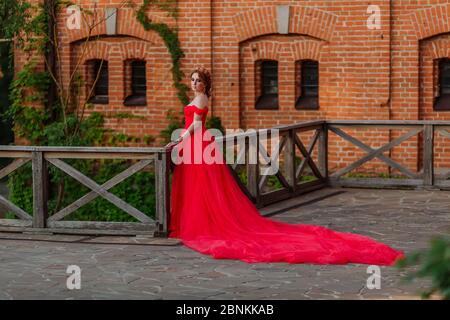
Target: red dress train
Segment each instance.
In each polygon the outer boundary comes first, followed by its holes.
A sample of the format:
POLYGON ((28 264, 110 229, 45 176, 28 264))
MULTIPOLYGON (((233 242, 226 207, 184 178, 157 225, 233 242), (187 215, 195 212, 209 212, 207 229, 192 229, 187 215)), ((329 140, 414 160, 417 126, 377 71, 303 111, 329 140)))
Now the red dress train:
MULTIPOLYGON (((171 212, 169 220, 169 237, 181 239, 184 245, 203 254, 206 254, 218 259, 238 259, 249 263, 264 262, 310 263, 317 264, 336 264, 357 263, 379 265, 392 265, 398 259, 403 257, 403 253, 365 236, 349 233, 337 232, 321 226, 283 223, 261 216, 254 205, 241 190, 231 173, 226 163, 220 164, 216 163, 210 164, 182 163, 175 166, 172 181, 171 212)), ((188 105, 184 110, 187 129, 192 122, 195 113, 202 114, 202 133, 206 130, 204 126, 208 109, 201 109, 194 105, 188 105)), ((177 146, 181 156, 185 150, 181 149, 181 145, 193 144, 193 139, 187 139, 177 146)), ((209 142, 204 142, 201 145, 202 151, 209 142)))

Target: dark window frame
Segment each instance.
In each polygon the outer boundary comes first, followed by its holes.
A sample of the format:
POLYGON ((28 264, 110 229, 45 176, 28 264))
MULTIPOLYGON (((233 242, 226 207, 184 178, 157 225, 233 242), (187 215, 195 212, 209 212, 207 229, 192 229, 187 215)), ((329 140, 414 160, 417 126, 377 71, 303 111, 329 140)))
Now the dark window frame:
POLYGON ((299 89, 301 93, 297 99, 295 103, 295 108, 298 110, 317 110, 320 108, 319 105, 319 62, 315 60, 301 60, 300 63, 301 80, 299 89), (310 72, 314 72, 312 76, 310 72))
POLYGON ((433 111, 450 111, 450 58, 442 58, 438 60, 438 78, 439 96, 435 97, 433 103, 433 111))
POLYGON ((130 62, 131 78, 131 95, 127 96, 124 101, 125 106, 147 106, 147 86, 146 67, 147 65, 145 60, 133 60, 130 62))
POLYGON ((279 93, 278 61, 274 60, 263 60, 258 62, 261 63, 261 73, 259 74, 261 82, 260 86, 261 94, 257 99, 255 105, 255 109, 260 110, 275 110, 279 109, 278 93, 279 93), (275 80, 275 84, 271 82, 275 80), (275 72, 272 71, 275 70, 275 72))
POLYGON ((94 64, 93 67, 93 73, 91 76, 93 85, 100 71, 99 78, 95 84, 94 89, 92 93, 93 95, 89 98, 88 102, 96 104, 109 104, 109 69, 108 60, 97 59, 90 62, 94 64))

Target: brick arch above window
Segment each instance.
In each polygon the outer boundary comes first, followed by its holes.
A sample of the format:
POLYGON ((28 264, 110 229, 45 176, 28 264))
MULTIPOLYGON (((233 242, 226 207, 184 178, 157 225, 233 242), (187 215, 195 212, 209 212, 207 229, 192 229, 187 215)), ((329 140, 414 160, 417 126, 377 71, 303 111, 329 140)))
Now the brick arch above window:
POLYGON ((450 32, 446 34, 442 34, 432 39, 434 41, 429 41, 428 45, 425 44, 425 45, 421 47, 423 48, 422 55, 425 54, 433 59, 437 59, 450 57, 450 32))
POLYGON ((321 10, 316 8, 299 6, 292 7, 292 12, 290 21, 289 32, 292 33, 309 35, 318 39, 329 41, 333 41, 334 32, 339 22, 338 16, 332 13, 321 10))
MULTIPOLYGON (((324 11, 309 7, 290 6, 289 11, 289 20, 288 33, 301 34, 328 41, 332 41, 335 28, 338 21, 337 15, 324 11)), ((232 19, 238 40, 240 42, 263 35, 270 34, 281 34, 278 32, 277 11, 277 6, 266 6, 235 15, 232 19)))
POLYGON ((151 48, 152 44, 142 41, 131 41, 129 42, 124 42, 120 44, 120 50, 122 58, 122 60, 130 60, 134 59, 139 60, 146 60, 147 56, 151 51, 151 48))
POLYGON ((252 43, 250 44, 252 55, 253 61, 262 60, 280 60, 279 54, 285 49, 285 44, 268 40, 262 42, 252 43))
POLYGON ((83 62, 94 59, 99 59, 108 60, 113 58, 117 60, 127 60, 131 59, 146 60, 149 54, 153 52, 152 48, 154 47, 152 43, 128 37, 123 37, 117 42, 102 41, 106 39, 94 40, 85 44, 77 41, 73 46, 77 53, 74 55, 79 55, 84 49, 82 48, 86 45, 83 62))
POLYGON ((283 60, 285 59, 281 59, 280 54, 285 55, 285 58, 292 61, 306 59, 315 60, 320 61, 322 48, 326 43, 325 41, 305 39, 308 37, 304 37, 304 39, 295 40, 290 43, 279 42, 269 39, 252 43, 250 39, 249 45, 251 49, 250 51, 254 62, 261 59, 283 60))
MULTIPOLYGON (((118 10, 117 21, 117 32, 115 36, 129 36, 157 44, 163 43, 163 41, 158 33, 152 30, 146 31, 140 22, 136 18, 134 15, 134 10, 130 9, 121 8, 118 10)), ((87 23, 82 23, 81 28, 79 29, 67 30, 68 42, 72 43, 78 41, 99 36, 107 36, 106 25, 105 23, 98 23, 93 30, 89 31, 88 23, 93 23, 89 20, 93 19, 91 15, 86 15, 87 23)), ((163 19, 150 15, 148 17, 154 21, 163 19)), ((169 26, 173 25, 173 22, 168 22, 169 26)))
POLYGON ((290 47, 294 60, 302 60, 306 59, 320 61, 322 46, 326 43, 323 41, 313 40, 305 41, 291 43, 290 47))
POLYGON ((442 4, 440 5, 434 5, 433 7, 422 9, 417 10, 412 13, 408 14, 410 23, 414 27, 409 30, 416 30, 415 36, 417 40, 421 40, 435 36, 441 34, 450 32, 450 4, 442 4), (432 26, 429 25, 432 20, 432 26))
POLYGON ((93 41, 87 43, 85 49, 85 53, 83 58, 83 62, 85 63, 90 60, 100 59, 101 60, 109 60, 110 46, 108 43, 99 41, 93 41))

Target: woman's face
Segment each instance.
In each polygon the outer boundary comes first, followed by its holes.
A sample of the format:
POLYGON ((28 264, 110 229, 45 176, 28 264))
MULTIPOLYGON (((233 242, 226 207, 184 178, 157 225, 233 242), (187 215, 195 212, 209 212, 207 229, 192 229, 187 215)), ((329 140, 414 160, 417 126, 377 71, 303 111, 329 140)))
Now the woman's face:
POLYGON ((199 78, 198 73, 193 73, 191 77, 191 86, 195 93, 196 92, 204 92, 205 86, 205 85, 201 79, 199 78))

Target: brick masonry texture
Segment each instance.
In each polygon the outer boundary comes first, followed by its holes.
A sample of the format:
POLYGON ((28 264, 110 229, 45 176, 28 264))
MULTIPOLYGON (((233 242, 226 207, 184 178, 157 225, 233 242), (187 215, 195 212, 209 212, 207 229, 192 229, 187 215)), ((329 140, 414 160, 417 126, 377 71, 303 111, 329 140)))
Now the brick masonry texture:
MULTIPOLYGON (((436 68, 432 68, 434 59, 450 56, 450 5, 447 0, 343 1, 243 1, 218 0, 202 1, 183 0, 175 2, 181 12, 177 21, 155 6, 149 7, 148 16, 155 22, 161 21, 179 29, 179 38, 185 56, 182 60, 182 69, 186 76, 183 82, 190 86, 189 75, 196 66, 203 65, 212 72, 214 93, 210 101, 210 115, 219 116, 227 129, 267 128, 272 126, 319 119, 392 120, 450 120, 450 111, 433 111, 433 98, 436 93, 436 68), (319 110, 295 110, 296 88, 295 61, 310 58, 319 62, 319 110), (278 60, 279 110, 256 110, 255 63, 259 59, 278 60), (288 34, 278 33, 277 10, 278 5, 289 6, 288 34), (368 29, 368 6, 379 6, 381 17, 380 29, 368 29)), ((166 114, 169 109, 181 111, 183 107, 177 99, 171 72, 171 57, 163 41, 156 32, 144 30, 135 17, 132 9, 115 0, 98 1, 97 9, 102 15, 104 8, 118 7, 116 36, 106 36, 106 24, 100 24, 92 35, 100 37, 90 43, 83 63, 91 59, 104 59, 109 61, 109 105, 96 105, 92 110, 105 112, 107 118, 107 126, 128 134, 142 136, 146 134, 156 135, 167 126, 166 114), (147 88, 147 106, 124 107, 123 101, 129 91, 126 87, 126 62, 129 58, 146 60, 147 88), (123 120, 112 117, 122 111, 145 117, 123 120)), ((67 14, 64 9, 58 16, 58 25, 63 78, 67 82, 87 35, 87 28, 68 30, 66 26, 67 14)), ((421 134, 396 147, 390 156, 415 171, 421 171, 421 134)), ((330 169, 342 167, 365 153, 330 133, 330 169)), ((403 131, 345 130, 373 147, 378 147, 399 136, 403 131)), ((450 141, 436 133, 436 167, 450 167, 450 141)), ((362 170, 383 171, 388 167, 375 159, 362 166, 362 170)), ((77 1, 85 9, 93 9, 93 1, 77 1)), ((18 54, 17 69, 23 62, 23 57, 18 54)))

